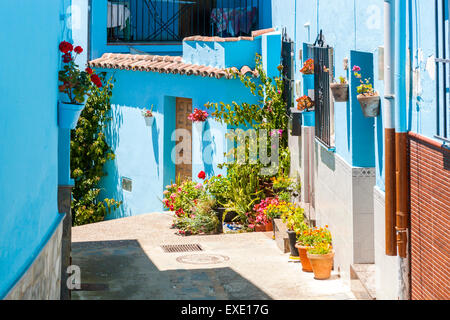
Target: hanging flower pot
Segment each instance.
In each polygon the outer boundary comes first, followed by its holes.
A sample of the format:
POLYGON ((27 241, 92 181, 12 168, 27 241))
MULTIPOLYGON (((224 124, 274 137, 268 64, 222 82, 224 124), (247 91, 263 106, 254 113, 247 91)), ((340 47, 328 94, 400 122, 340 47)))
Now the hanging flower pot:
POLYGON ((149 110, 148 110, 144 108, 141 112, 143 117, 144 117, 146 125, 147 126, 151 127, 153 125, 154 121, 154 116, 152 112, 153 108, 153 105, 151 105, 151 109, 149 110))
POLYGON ((376 117, 379 115, 380 109, 380 98, 377 92, 375 92, 374 95, 370 95, 358 94, 357 98, 361 106, 363 114, 366 117, 376 117))
POLYGON ((67 129, 75 129, 80 115, 86 104, 76 104, 72 103, 58 102, 58 123, 60 128, 67 129))
POLYGON ((380 109, 380 98, 378 92, 376 92, 369 78, 362 80, 362 76, 360 72, 361 68, 355 65, 352 70, 354 73, 355 78, 360 79, 360 85, 356 88, 358 94, 357 98, 361 106, 364 117, 375 117, 379 115, 380 109))
POLYGON ((193 132, 195 132, 198 137, 202 137, 205 124, 205 121, 193 121, 192 124, 193 132))
POLYGON ((307 252, 307 257, 309 260, 313 270, 314 274, 314 278, 318 280, 324 280, 330 278, 332 267, 333 266, 334 250, 326 254, 314 254, 307 252))
POLYGON ((314 127, 315 125, 315 111, 303 111, 302 114, 302 126, 307 127, 314 127))
POLYGON ((302 271, 307 272, 313 272, 313 270, 307 255, 307 251, 309 248, 308 246, 304 246, 299 243, 296 243, 295 246, 298 250, 301 264, 302 264, 302 271))
POLYGON ((330 86, 335 101, 338 102, 343 102, 348 101, 349 97, 349 87, 348 83, 331 83, 330 86))
POLYGON ((146 125, 147 126, 151 127, 153 125, 154 121, 154 117, 145 117, 145 121, 146 125))

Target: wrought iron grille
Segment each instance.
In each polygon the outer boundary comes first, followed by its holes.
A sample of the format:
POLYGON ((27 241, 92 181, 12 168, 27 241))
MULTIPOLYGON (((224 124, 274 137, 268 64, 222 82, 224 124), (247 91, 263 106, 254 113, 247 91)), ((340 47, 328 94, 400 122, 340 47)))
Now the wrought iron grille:
POLYGON ((436 108, 436 137, 447 142, 450 142, 450 138, 449 134, 450 128, 450 119, 449 115, 450 111, 450 107, 448 87, 450 86, 450 45, 449 18, 449 12, 450 0, 435 0, 435 18, 436 54, 436 108))
POLYGON ((284 87, 283 94, 283 98, 286 104, 287 113, 289 116, 290 111, 293 106, 294 71, 294 65, 293 61, 294 57, 294 44, 292 40, 287 37, 286 29, 284 29, 283 33, 281 58, 283 67, 282 72, 283 85, 284 87))
POLYGON ((323 42, 322 30, 313 46, 310 46, 311 51, 314 61, 314 91, 315 113, 315 135, 318 140, 328 147, 332 147, 332 116, 330 90, 330 79, 332 72, 332 49, 323 42))
POLYGON ((109 43, 116 42, 163 42, 170 41, 179 42, 185 37, 194 35, 227 37, 246 36, 259 27, 259 4, 261 0, 108 0, 108 21, 107 26, 109 43))

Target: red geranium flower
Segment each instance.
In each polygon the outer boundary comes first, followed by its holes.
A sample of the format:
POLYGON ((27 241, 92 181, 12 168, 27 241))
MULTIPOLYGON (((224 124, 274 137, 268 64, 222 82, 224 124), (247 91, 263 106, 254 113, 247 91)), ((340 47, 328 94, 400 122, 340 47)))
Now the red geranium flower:
POLYGON ((74 52, 78 54, 81 54, 83 52, 83 48, 81 46, 77 46, 74 48, 74 52))
POLYGON ((204 171, 200 171, 198 175, 198 178, 203 179, 207 178, 206 177, 206 175, 204 171))
POLYGON ((63 55, 63 62, 66 63, 70 63, 68 62, 72 61, 72 57, 70 53, 69 52, 63 55))
POLYGON ((89 74, 93 74, 93 70, 90 68, 88 67, 84 70, 89 74))
POLYGON ((59 50, 64 53, 66 54, 67 53, 73 50, 73 46, 69 42, 63 41, 62 41, 59 46, 59 50))
POLYGON ((103 87, 102 86, 102 84, 99 76, 95 74, 92 74, 91 77, 91 81, 99 88, 103 87))

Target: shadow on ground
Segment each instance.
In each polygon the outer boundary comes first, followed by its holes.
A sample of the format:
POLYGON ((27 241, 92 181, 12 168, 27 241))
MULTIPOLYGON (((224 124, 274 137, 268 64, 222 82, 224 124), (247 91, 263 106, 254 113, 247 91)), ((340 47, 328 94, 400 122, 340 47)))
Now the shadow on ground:
MULTIPOLYGON (((72 299, 150 299, 157 300, 161 299, 174 300, 207 300, 248 299, 253 300, 272 299, 266 293, 252 283, 230 268, 226 267, 191 269, 185 269, 186 266, 180 263, 180 269, 160 271, 142 248, 137 240, 119 240, 115 241, 103 241, 77 242, 72 244, 72 264, 80 267, 82 287, 80 291, 72 291, 72 299)), ((174 260, 182 254, 167 253, 169 259, 173 258, 174 260)))

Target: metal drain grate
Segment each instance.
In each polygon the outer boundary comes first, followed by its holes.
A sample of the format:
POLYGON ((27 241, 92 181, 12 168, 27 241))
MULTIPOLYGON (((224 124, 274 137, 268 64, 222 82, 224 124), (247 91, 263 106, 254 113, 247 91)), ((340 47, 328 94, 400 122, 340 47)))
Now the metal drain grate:
POLYGON ((203 251, 202 247, 198 244, 180 244, 178 245, 161 245, 161 247, 165 253, 188 252, 197 251, 203 251))

